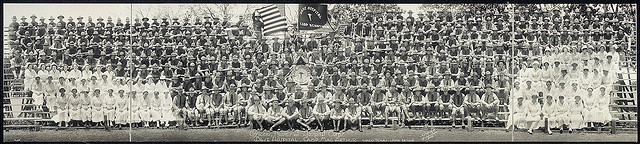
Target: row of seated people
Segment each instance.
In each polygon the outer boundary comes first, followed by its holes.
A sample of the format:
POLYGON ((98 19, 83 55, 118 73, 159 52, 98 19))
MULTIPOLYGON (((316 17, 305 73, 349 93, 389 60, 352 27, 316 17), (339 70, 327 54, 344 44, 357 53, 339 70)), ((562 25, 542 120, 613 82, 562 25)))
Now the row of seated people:
MULTIPOLYGON (((536 129, 545 127, 545 123, 549 123, 545 130, 550 136, 553 132, 549 129, 558 128, 562 134, 565 129, 571 132, 575 129, 581 129, 595 126, 595 123, 599 123, 601 126, 612 119, 609 109, 610 95, 610 90, 604 86, 596 87, 592 86, 582 87, 578 87, 578 81, 573 81, 570 88, 565 88, 565 82, 561 82, 558 91, 546 94, 542 92, 535 94, 528 95, 524 94, 514 94, 513 98, 517 100, 510 105, 510 115, 508 118, 506 130, 508 131, 512 128, 525 129, 531 134, 536 129)), ((531 87, 531 81, 527 81, 526 87, 531 87)), ((517 90, 520 88, 514 88, 517 90)))
MULTIPOLYGON (((130 91, 138 91, 138 98, 142 98, 147 102, 156 102, 156 104, 169 96, 173 99, 173 106, 179 106, 179 110, 174 108, 172 112, 185 112, 180 118, 196 118, 191 125, 197 125, 196 121, 208 118, 209 125, 214 123, 210 117, 220 117, 224 123, 241 123, 245 120, 247 115, 245 107, 254 103, 248 100, 252 97, 259 97, 260 103, 265 106, 274 99, 281 100, 292 99, 297 102, 306 99, 313 104, 317 101, 323 100, 330 101, 337 101, 344 105, 347 99, 355 99, 363 106, 371 106, 362 113, 371 118, 385 116, 386 121, 389 115, 399 117, 402 122, 410 122, 427 118, 446 118, 453 117, 456 112, 458 117, 463 119, 465 111, 462 107, 468 103, 474 106, 467 108, 473 111, 477 119, 481 115, 487 118, 490 112, 496 117, 499 100, 489 84, 486 92, 482 90, 479 96, 475 91, 481 87, 472 87, 464 92, 470 94, 463 94, 461 85, 433 84, 441 82, 437 78, 433 80, 425 87, 405 85, 387 85, 381 84, 375 87, 371 86, 337 86, 330 88, 333 92, 328 92, 326 86, 322 82, 317 86, 321 89, 316 89, 313 84, 309 85, 308 92, 302 92, 302 87, 294 85, 295 91, 287 92, 288 87, 277 84, 275 87, 267 86, 260 87, 238 84, 233 83, 228 86, 219 87, 214 83, 202 82, 205 87, 196 91, 193 86, 186 92, 170 90, 171 81, 164 79, 160 80, 152 78, 142 80, 134 83, 135 80, 131 80, 127 83, 124 78, 115 77, 108 73, 83 73, 79 75, 71 75, 67 76, 63 73, 59 74, 59 80, 54 81, 50 73, 44 82, 40 80, 40 75, 35 77, 35 83, 27 90, 33 93, 34 103, 43 104, 50 111, 63 116, 54 116, 54 120, 61 125, 65 122, 70 122, 78 111, 67 113, 63 113, 78 104, 67 103, 71 97, 63 96, 86 96, 80 98, 91 98, 89 92, 97 97, 106 99, 110 98, 117 102, 118 94, 123 95, 119 98, 135 98, 135 93, 130 91), (153 100, 149 93, 155 94, 157 100, 153 100), (194 114, 193 108, 198 109, 200 113, 194 114), (175 96, 184 96, 183 99, 177 100, 175 96), (473 96, 469 100, 465 99, 465 95, 473 96), (108 91, 100 94, 100 90, 108 91), (260 88, 261 92, 253 91, 260 88), (212 91, 210 96, 207 91, 212 91), (101 81, 96 77, 102 77, 101 81), (66 89, 71 90, 65 93, 66 89)), ((102 105, 107 110, 117 110, 118 105, 104 101, 96 101, 87 99, 85 103, 91 103, 85 110, 95 110, 92 105, 98 106, 102 105)), ((141 121, 136 116, 133 122, 151 122, 160 121, 160 115, 155 112, 155 117, 148 117, 148 113, 140 114, 141 121)), ((97 111, 94 116, 99 116, 103 114, 108 114, 108 120, 113 123, 123 124, 117 118, 118 114, 97 111)), ((450 74, 445 74, 444 83, 451 82, 450 74)), ((141 104, 139 109, 147 112, 147 105, 141 104)), ((78 121, 87 121, 102 122, 95 119, 88 120, 84 118, 78 121)), ((302 104, 297 103, 295 107, 300 108, 302 104)))
MULTIPOLYGON (((468 13, 458 13, 454 20, 453 16, 435 16, 431 15, 425 16, 420 14, 417 19, 410 15, 406 20, 398 13, 382 14, 387 16, 386 20, 380 15, 375 19, 373 14, 369 14, 364 18, 355 18, 345 32, 346 34, 361 33, 364 37, 375 34, 379 37, 385 36, 388 40, 393 34, 403 38, 413 42, 414 35, 428 38, 435 35, 434 41, 439 37, 448 36, 455 31, 455 35, 459 35, 464 30, 471 32, 492 33, 491 31, 485 31, 483 27, 488 30, 500 31, 511 26, 510 20, 517 21, 516 26, 519 37, 533 33, 542 29, 551 30, 549 34, 560 35, 556 32, 563 32, 562 36, 564 40, 569 35, 577 35, 591 37, 595 41, 599 41, 603 35, 605 39, 611 39, 612 35, 622 36, 631 34, 632 18, 620 11, 619 13, 599 13, 592 17, 586 13, 574 12, 559 12, 552 14, 553 22, 547 14, 536 14, 524 17, 507 13, 503 14, 472 15, 468 13), (407 34, 397 34, 399 32, 407 34), (454 26, 458 29, 453 30, 454 26), (600 31, 606 31, 601 34, 600 31), (527 29, 526 33, 522 32, 527 29)), ((188 46, 193 43, 201 46, 204 42, 193 42, 206 40, 200 34, 212 35, 210 33, 221 34, 211 38, 218 39, 225 39, 222 34, 227 27, 246 27, 240 32, 232 32, 233 34, 244 35, 244 31, 248 31, 245 21, 241 18, 235 25, 226 20, 220 22, 216 18, 212 23, 207 16, 203 24, 198 16, 193 26, 186 17, 182 24, 175 18, 171 25, 164 17, 162 22, 157 22, 155 17, 152 23, 148 22, 149 18, 144 18, 141 24, 138 18, 132 26, 128 18, 124 24, 119 20, 115 25, 109 17, 106 24, 98 17, 99 22, 93 23, 90 18, 86 26, 80 16, 78 24, 71 18, 67 22, 63 21, 64 16, 58 16, 59 20, 56 24, 52 16, 48 25, 44 22, 44 18, 40 18, 40 23, 36 22, 36 16, 31 16, 31 22, 26 22, 27 17, 22 16, 22 22, 18 23, 15 17, 10 27, 17 31, 17 37, 37 38, 34 36, 59 35, 43 40, 49 45, 55 45, 53 41, 61 36, 67 43, 76 43, 76 37, 70 37, 74 40, 67 40, 67 36, 71 35, 86 36, 91 37, 84 40, 84 46, 94 42, 101 43, 103 38, 107 38, 112 43, 114 38, 123 39, 128 35, 132 36, 131 40, 142 45, 151 41, 161 41, 159 37, 176 43, 188 40, 188 46), (173 35, 178 35, 178 40, 169 40, 173 35), (148 39, 145 37, 157 37, 148 39), (196 35, 191 38, 191 34, 196 35), (189 36, 184 38, 181 36, 189 36)), ((547 44, 546 38, 540 38, 547 44)), ((528 40, 533 41, 535 37, 528 40)), ((416 38, 421 40, 425 38, 416 38)), ((540 34, 544 36, 548 34, 540 34)))

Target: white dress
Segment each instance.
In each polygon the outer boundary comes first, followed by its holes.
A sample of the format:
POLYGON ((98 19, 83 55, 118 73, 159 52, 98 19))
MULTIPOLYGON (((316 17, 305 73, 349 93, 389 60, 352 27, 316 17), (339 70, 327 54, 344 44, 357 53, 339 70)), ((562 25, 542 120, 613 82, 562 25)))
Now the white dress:
MULTIPOLYGON (((542 108, 540 104, 537 102, 533 102, 529 101, 526 107, 527 111, 526 121, 531 122, 539 121, 541 120, 540 113, 542 112, 542 108)), ((539 127, 534 127, 534 129, 537 129, 539 127)))
POLYGON ((570 124, 570 128, 575 129, 577 129, 582 128, 584 120, 583 114, 584 110, 584 106, 582 101, 577 102, 573 101, 569 105, 569 110, 570 114, 569 116, 570 124))
POLYGON ((161 112, 162 110, 160 97, 159 96, 156 100, 155 96, 151 96, 154 97, 149 99, 151 99, 150 108, 150 119, 153 121, 158 121, 162 120, 162 116, 161 112))
POLYGON ((170 96, 165 96, 166 97, 161 99, 161 104, 162 110, 161 108, 162 117, 162 121, 173 121, 176 119, 174 115, 172 110, 173 104, 173 102, 170 96))
POLYGON ((116 102, 116 113, 115 122, 119 124, 127 124, 127 123, 129 120, 129 116, 130 114, 128 110, 129 106, 127 97, 121 97, 119 96, 115 98, 116 102))
POLYGON ((104 114, 107 115, 107 120, 111 121, 115 120, 116 107, 115 100, 115 96, 111 97, 112 96, 105 95, 103 101, 104 99, 103 107, 104 105, 104 114))
POLYGON ((92 98, 91 96, 91 121, 94 122, 102 122, 104 119, 104 109, 103 102, 104 104, 103 98, 99 97, 96 97, 95 94, 92 98))
MULTIPOLYGON (((557 127, 557 123, 555 122, 557 118, 557 114, 556 112, 558 108, 558 106, 554 103, 550 104, 548 103, 544 103, 543 107, 542 107, 544 118, 548 118, 549 126, 550 128, 554 128, 557 127)), ((544 120, 543 118, 539 124, 540 127, 544 126, 544 120)))
POLYGON ((151 104, 150 99, 152 98, 148 98, 146 99, 142 99, 140 102, 139 108, 140 108, 138 112, 139 112, 141 120, 144 121, 152 121, 151 116, 151 104))
POLYGON ((75 98, 72 93, 71 96, 69 99, 69 116, 71 120, 82 120, 80 111, 81 113, 82 106, 80 105, 81 103, 81 98, 79 95, 81 94, 76 94, 75 98))
POLYGON ((69 117, 67 109, 67 100, 68 100, 66 96, 62 97, 56 97, 57 101, 56 99, 57 114, 56 115, 52 117, 52 120, 57 123, 57 122, 68 121, 70 120, 69 117))
MULTIPOLYGON (((131 117, 132 123, 136 123, 141 122, 140 111, 139 113, 140 105, 141 101, 142 103, 142 99, 137 98, 133 98, 131 102, 131 117)), ((137 93, 136 95, 138 95, 137 93)))
POLYGON ((38 105, 42 105, 44 104, 45 90, 44 83, 32 83, 31 86, 30 91, 32 91, 32 97, 34 101, 33 104, 38 105))
POLYGON ((26 71, 24 73, 25 78, 24 80, 24 84, 25 88, 29 88, 33 87, 33 83, 34 84, 36 80, 35 79, 36 74, 37 76, 37 72, 35 70, 31 69, 26 69, 26 71))
POLYGON ((597 99, 596 104, 596 113, 595 122, 603 123, 607 123, 612 120, 612 116, 611 115, 609 106, 610 102, 610 97, 608 92, 603 93, 605 94, 599 92, 599 93, 596 98, 597 99))
POLYGON ((590 96, 588 93, 583 96, 584 105, 584 109, 583 114, 585 123, 586 122, 594 122, 599 119, 595 117, 598 117, 596 116, 598 112, 597 110, 598 110, 596 106, 597 98, 593 92, 590 96))
POLYGON ((569 124, 570 122, 569 117, 570 113, 569 109, 570 111, 569 105, 568 105, 565 100, 565 103, 561 104, 558 102, 556 105, 555 114, 556 112, 555 123, 556 121, 556 126, 561 126, 564 124, 569 124))
POLYGON ((517 100, 515 101, 513 101, 510 108, 513 112, 513 116, 508 116, 508 122, 507 127, 513 125, 514 125, 520 128, 524 128, 526 124, 525 122, 527 114, 526 109, 525 103, 523 101, 523 104, 519 105, 517 104, 517 100))

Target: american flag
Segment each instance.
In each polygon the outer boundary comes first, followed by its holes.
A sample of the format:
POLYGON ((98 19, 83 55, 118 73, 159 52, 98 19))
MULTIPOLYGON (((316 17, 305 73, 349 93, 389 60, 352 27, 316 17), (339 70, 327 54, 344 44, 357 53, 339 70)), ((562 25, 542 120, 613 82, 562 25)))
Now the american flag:
POLYGON ((273 35, 284 34, 284 33, 287 29, 286 19, 282 16, 281 15, 277 6, 275 5, 269 5, 256 10, 256 16, 258 16, 263 24, 263 27, 262 32, 263 36, 268 36, 273 35))

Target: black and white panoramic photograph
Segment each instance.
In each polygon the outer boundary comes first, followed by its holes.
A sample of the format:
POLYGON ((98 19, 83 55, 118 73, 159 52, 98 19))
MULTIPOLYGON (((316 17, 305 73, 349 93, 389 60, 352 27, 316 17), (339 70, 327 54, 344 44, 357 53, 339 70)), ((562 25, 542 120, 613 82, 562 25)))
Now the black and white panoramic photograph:
POLYGON ((630 3, 597 4, 593 3, 558 4, 488 3, 484 4, 446 3, 438 4, 370 3, 364 4, 306 3, 3 3, 3 131, 3 142, 374 142, 638 142, 637 43, 637 5, 630 3))

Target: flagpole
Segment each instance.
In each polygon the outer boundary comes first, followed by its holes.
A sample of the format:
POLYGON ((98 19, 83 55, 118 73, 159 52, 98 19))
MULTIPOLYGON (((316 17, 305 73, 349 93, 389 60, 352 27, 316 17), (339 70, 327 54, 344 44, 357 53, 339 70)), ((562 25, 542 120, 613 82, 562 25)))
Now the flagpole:
MULTIPOLYGON (((283 37, 283 41, 282 45, 283 43, 283 49, 286 44, 286 42, 285 38, 287 37, 288 31, 288 25, 287 23, 287 28, 285 29, 285 33, 283 37)), ((287 9, 286 4, 283 4, 283 14, 286 20, 287 13, 286 10, 287 9)))

